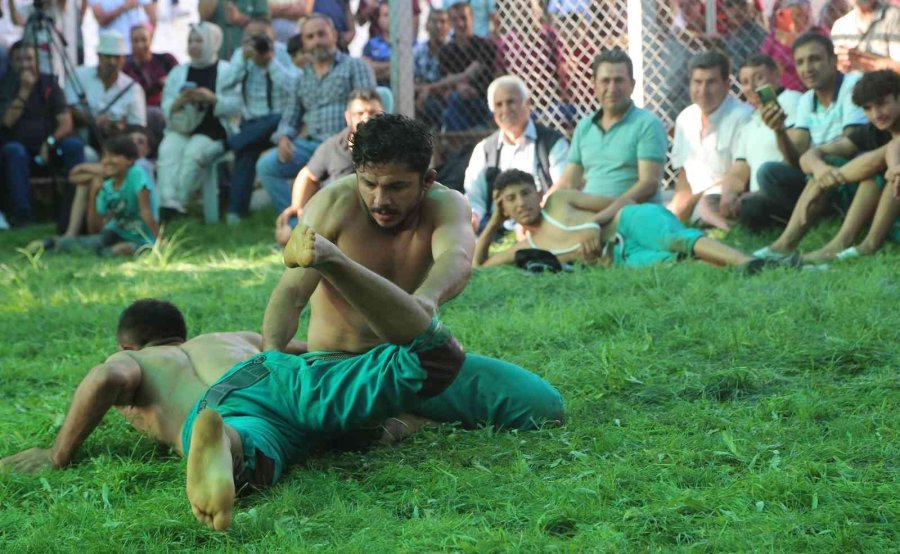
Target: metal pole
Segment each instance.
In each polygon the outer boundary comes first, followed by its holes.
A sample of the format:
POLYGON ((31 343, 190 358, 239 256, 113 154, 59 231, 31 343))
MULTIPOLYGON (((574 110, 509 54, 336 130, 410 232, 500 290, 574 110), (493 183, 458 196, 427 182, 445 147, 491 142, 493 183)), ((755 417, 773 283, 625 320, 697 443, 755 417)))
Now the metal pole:
POLYGON ((716 21, 717 17, 717 13, 716 0, 706 0, 706 15, 705 19, 706 33, 708 35, 715 35, 717 31, 716 21))
POLYGON ((413 44, 412 13, 412 3, 407 1, 389 1, 391 49, 391 87, 394 98, 394 112, 409 117, 414 117, 414 83, 412 49, 413 44))
POLYGON ((632 99, 636 106, 643 107, 644 103, 643 55, 644 45, 643 41, 642 0, 627 0, 627 22, 628 54, 632 61, 635 81, 635 87, 632 95, 632 99))

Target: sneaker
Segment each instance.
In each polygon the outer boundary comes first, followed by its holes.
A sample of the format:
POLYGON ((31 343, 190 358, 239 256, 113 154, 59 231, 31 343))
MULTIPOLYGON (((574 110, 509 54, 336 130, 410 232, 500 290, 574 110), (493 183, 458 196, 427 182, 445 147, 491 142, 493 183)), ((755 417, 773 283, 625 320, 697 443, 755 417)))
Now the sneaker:
POLYGON ((836 254, 835 259, 838 260, 848 260, 860 257, 861 255, 859 251, 856 247, 850 247, 836 254))
POLYGON ((0 211, 0 230, 6 230, 10 229, 10 225, 2 211, 0 211))
POLYGON ((225 153, 224 143, 221 141, 214 141, 204 145, 197 157, 197 160, 201 166, 206 167, 210 165, 225 153))
POLYGON ((752 253, 752 257, 775 261, 782 261, 792 257, 796 253, 783 253, 774 251, 768 245, 752 253))

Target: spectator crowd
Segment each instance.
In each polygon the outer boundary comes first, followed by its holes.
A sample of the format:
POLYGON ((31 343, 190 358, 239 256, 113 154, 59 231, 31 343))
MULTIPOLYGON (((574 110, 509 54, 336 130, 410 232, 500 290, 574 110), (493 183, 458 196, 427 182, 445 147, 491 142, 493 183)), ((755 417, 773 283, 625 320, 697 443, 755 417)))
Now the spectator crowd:
MULTIPOLYGON (((688 257, 755 270, 768 265, 814 263, 873 254, 888 240, 900 238, 896 223, 900 202, 900 8, 885 0, 830 1, 816 14, 809 0, 718 0, 714 31, 706 20, 704 1, 674 0, 668 18, 645 14, 645 30, 670 45, 668 63, 654 75, 672 113, 660 113, 652 96, 642 109, 631 100, 638 82, 633 61, 618 45, 589 44, 566 30, 602 23, 590 15, 590 2, 535 2, 529 25, 505 28, 493 1, 412 1, 412 25, 425 27, 423 39, 411 47, 415 85, 415 117, 445 137, 458 137, 469 146, 439 153, 439 180, 465 194, 472 209, 472 226, 479 237, 475 264, 546 262, 535 250, 550 252, 558 262, 607 260, 614 265, 637 266, 688 257), (708 237, 703 228, 729 229, 737 223, 753 232, 772 227, 784 228, 774 243, 747 256, 708 237), (839 231, 827 245, 800 258, 797 251, 811 224, 827 214, 843 217, 839 231), (536 82, 551 89, 557 102, 540 115, 532 101, 536 82), (583 74, 590 80, 595 98, 582 97, 572 84, 583 74), (696 54, 683 47, 685 35, 711 47, 696 54), (663 191, 667 167, 675 172, 673 191, 663 191)), ((9 0, 8 24, 24 28, 20 40, 0 47, 8 63, 0 89, 0 229, 26 225, 35 220, 35 177, 50 175, 57 181, 52 207, 59 235, 35 245, 47 249, 87 248, 102 254, 133 254, 156 243, 162 221, 187 215, 202 202, 219 202, 200 193, 209 183, 227 193, 225 222, 240 225, 264 190, 272 207, 277 241, 284 245, 314 194, 355 171, 350 154, 357 126, 392 109, 390 11, 386 1, 361 0, 354 14, 347 0, 201 0, 187 39, 188 61, 180 64, 170 53, 151 51, 157 12, 151 0, 90 0, 89 5, 100 26, 96 66, 78 65, 69 75, 61 71, 45 34, 28 31, 35 21, 9 0), (368 26, 369 38, 358 58, 346 49, 360 26, 368 26)))

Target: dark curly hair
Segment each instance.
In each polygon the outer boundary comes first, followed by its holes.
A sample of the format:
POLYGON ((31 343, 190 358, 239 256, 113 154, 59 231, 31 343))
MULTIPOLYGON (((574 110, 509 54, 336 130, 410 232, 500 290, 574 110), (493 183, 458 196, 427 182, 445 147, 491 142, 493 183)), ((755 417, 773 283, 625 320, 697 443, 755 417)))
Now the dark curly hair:
POLYGON ((139 158, 138 148, 134 140, 126 134, 118 134, 106 139, 103 143, 103 150, 113 155, 120 155, 128 159, 133 161, 139 158))
POLYGON ((117 335, 119 339, 127 338, 142 347, 154 342, 169 339, 176 339, 187 340, 187 329, 183 315, 175 305, 165 300, 153 299, 143 299, 135 302, 129 306, 121 313, 118 324, 117 335))
POLYGON ((504 171, 497 176, 493 184, 493 190, 499 192, 508 186, 521 184, 530 185, 536 189, 537 189, 533 175, 524 171, 516 169, 510 169, 504 171))
POLYGON ((875 103, 890 95, 896 95, 900 94, 900 74, 890 69, 884 69, 865 73, 860 79, 855 86, 852 95, 853 103, 858 106, 863 107, 867 104, 875 103))
POLYGON ((380 165, 392 163, 402 163, 423 175, 429 168, 433 151, 433 141, 431 133, 424 123, 401 115, 393 114, 381 114, 364 123, 360 123, 350 141, 354 167, 361 168, 370 165, 380 165))

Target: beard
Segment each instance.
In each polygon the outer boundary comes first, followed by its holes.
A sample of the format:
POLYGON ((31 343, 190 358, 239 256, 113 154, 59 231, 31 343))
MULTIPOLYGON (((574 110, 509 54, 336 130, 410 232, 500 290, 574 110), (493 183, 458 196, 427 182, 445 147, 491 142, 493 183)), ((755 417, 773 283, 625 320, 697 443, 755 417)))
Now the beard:
POLYGON ((312 47, 308 52, 313 61, 319 63, 329 61, 335 57, 335 48, 323 45, 312 47))

